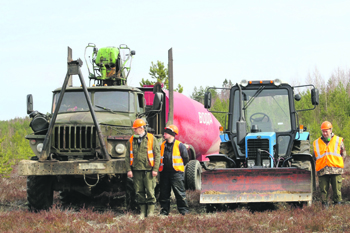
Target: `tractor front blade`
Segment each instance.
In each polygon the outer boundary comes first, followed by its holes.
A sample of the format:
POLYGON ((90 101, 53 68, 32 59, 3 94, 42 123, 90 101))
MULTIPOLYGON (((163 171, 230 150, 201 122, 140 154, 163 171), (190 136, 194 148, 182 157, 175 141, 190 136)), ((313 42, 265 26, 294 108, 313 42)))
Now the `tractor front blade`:
POLYGON ((232 203, 268 202, 289 202, 312 201, 312 191, 311 172, 309 171, 297 168, 236 168, 232 169, 228 169, 208 170, 202 173, 202 188, 200 198, 200 203, 207 204, 232 203))

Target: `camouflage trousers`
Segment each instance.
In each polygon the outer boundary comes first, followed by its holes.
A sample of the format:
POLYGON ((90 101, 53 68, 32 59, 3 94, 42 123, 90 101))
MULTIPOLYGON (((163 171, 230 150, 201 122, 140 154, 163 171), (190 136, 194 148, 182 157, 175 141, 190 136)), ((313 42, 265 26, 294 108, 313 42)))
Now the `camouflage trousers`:
POLYGON ((155 204, 156 202, 155 192, 156 182, 156 177, 152 176, 152 170, 146 171, 133 170, 133 179, 136 198, 137 203, 141 205, 146 204, 155 204))
POLYGON ((319 176, 319 185, 321 192, 321 198, 322 202, 326 202, 328 201, 328 197, 329 185, 331 184, 333 192, 333 201, 336 202, 341 202, 342 200, 341 192, 342 180, 342 176, 340 175, 332 175, 331 174, 327 175, 319 176))

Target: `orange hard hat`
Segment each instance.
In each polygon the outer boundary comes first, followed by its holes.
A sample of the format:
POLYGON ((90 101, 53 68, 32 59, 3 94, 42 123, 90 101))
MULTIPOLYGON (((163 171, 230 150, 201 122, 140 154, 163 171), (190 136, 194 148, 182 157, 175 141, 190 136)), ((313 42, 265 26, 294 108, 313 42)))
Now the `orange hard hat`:
POLYGON ((328 121, 324 121, 321 125, 321 130, 325 130, 330 129, 332 128, 332 124, 328 121))
POLYGON ((164 129, 168 129, 175 133, 177 135, 178 135, 178 131, 179 133, 178 128, 176 125, 170 125, 164 129))
POLYGON ((137 128, 143 126, 147 125, 146 124, 144 120, 142 119, 136 119, 133 124, 132 128, 137 128))

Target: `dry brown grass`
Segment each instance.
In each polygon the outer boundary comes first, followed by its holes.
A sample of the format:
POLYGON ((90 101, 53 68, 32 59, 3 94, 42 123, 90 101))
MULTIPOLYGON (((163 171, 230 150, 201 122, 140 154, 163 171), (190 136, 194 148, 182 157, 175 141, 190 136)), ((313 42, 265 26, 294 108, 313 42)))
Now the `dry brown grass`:
MULTIPOLYGON (((350 213, 348 205, 336 206, 327 209, 323 209, 319 201, 314 201, 313 207, 295 208, 283 203, 276 205, 272 209, 268 208, 263 211, 249 211, 249 206, 243 205, 235 209, 211 214, 205 213, 204 207, 199 204, 199 192, 188 191, 187 196, 191 210, 190 214, 185 216, 179 215, 176 209, 175 200, 172 201, 172 211, 168 217, 156 216, 140 220, 137 215, 120 209, 106 209, 102 211, 96 211, 93 207, 82 208, 77 211, 70 208, 62 208, 56 194, 55 204, 51 210, 36 213, 28 211, 26 205, 26 178, 17 176, 15 168, 9 178, 0 178, 0 232, 121 232, 350 232, 350 213)), ((350 171, 345 171, 343 185, 343 199, 348 202, 350 193, 350 171)), ((315 192, 315 198, 319 198, 319 193, 315 192)), ((156 210, 159 211, 159 205, 156 210)))

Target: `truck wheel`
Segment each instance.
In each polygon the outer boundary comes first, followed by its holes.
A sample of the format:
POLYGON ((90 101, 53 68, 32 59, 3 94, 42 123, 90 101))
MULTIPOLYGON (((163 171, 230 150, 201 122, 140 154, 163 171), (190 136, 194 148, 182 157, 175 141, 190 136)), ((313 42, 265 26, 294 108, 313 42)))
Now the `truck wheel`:
POLYGON ((201 190, 201 166, 198 160, 191 160, 186 166, 185 172, 186 182, 187 188, 191 190, 201 190))
POLYGON ((52 176, 28 176, 27 179, 27 197, 29 209, 33 211, 47 210, 52 206, 53 202, 53 190, 52 186, 53 186, 54 177, 52 176))
POLYGON ((59 196, 60 194, 60 200, 63 206, 64 205, 79 205, 84 203, 88 203, 91 202, 88 197, 76 191, 60 191, 59 196))
POLYGON ((137 202, 136 201, 136 196, 132 178, 126 178, 126 199, 125 197, 126 206, 127 210, 131 211, 135 211, 139 210, 139 206, 137 202))

